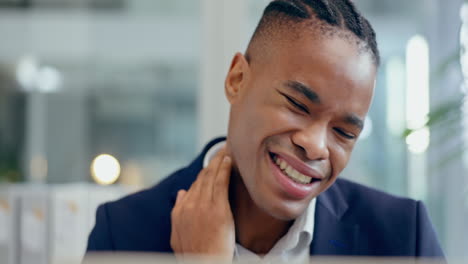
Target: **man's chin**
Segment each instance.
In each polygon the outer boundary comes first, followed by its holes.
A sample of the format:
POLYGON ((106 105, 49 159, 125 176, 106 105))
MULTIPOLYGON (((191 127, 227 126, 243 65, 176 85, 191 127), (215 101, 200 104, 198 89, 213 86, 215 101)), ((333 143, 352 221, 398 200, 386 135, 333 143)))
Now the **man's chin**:
POLYGON ((311 201, 315 196, 306 198, 302 200, 294 200, 289 198, 284 194, 280 192, 271 192, 271 189, 268 190, 262 189, 256 191, 267 195, 256 196, 256 197, 249 193, 252 200, 255 203, 256 207, 260 209, 265 213, 275 219, 282 221, 289 221, 294 220, 301 216, 307 209, 311 201))
POLYGON ((279 212, 272 212, 270 215, 274 218, 281 221, 292 221, 298 218, 304 213, 303 211, 299 213, 295 212, 286 211, 283 211, 279 212))
POLYGON ((305 201, 300 202, 300 203, 296 201, 292 202, 288 202, 282 201, 283 202, 272 204, 274 205, 267 206, 264 209, 265 212, 274 218, 278 220, 285 221, 289 221, 294 220, 301 216, 307 209, 309 204, 309 202, 303 202, 305 201))

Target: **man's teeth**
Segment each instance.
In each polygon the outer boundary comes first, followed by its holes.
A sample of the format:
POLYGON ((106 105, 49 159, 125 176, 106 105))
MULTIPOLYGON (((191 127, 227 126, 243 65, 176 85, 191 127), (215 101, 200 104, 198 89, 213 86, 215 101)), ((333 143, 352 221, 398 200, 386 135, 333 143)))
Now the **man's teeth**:
POLYGON ((284 173, 286 175, 290 178, 299 183, 304 184, 309 184, 312 180, 312 178, 304 175, 297 171, 289 165, 283 160, 275 156, 274 159, 275 162, 280 168, 284 173))

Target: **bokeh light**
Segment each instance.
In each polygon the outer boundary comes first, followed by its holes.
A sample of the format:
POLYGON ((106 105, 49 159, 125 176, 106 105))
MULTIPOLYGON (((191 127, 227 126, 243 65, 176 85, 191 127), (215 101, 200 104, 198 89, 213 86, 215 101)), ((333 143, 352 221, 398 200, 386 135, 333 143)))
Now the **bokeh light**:
POLYGON ((119 161, 114 157, 108 154, 101 154, 96 157, 93 161, 91 167, 91 174, 95 182, 102 185, 109 185, 115 183, 118 179, 120 175, 121 169, 119 161))

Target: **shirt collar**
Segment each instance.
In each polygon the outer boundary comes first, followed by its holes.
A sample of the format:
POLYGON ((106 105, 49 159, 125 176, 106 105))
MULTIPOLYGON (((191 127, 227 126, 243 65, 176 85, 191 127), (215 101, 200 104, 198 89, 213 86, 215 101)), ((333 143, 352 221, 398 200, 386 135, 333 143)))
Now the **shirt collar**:
POLYGON ((226 143, 225 139, 215 144, 207 151, 203 160, 203 168, 206 168, 208 165, 210 161, 216 154, 226 143))

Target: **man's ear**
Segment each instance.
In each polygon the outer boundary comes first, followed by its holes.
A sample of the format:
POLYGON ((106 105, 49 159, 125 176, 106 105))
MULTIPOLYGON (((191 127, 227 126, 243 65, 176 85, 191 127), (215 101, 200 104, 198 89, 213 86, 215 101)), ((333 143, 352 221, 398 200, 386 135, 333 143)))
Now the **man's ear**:
POLYGON ((238 98, 245 88, 246 81, 250 70, 249 65, 244 55, 238 52, 233 58, 231 64, 229 71, 225 80, 225 93, 228 100, 231 105, 238 98))

